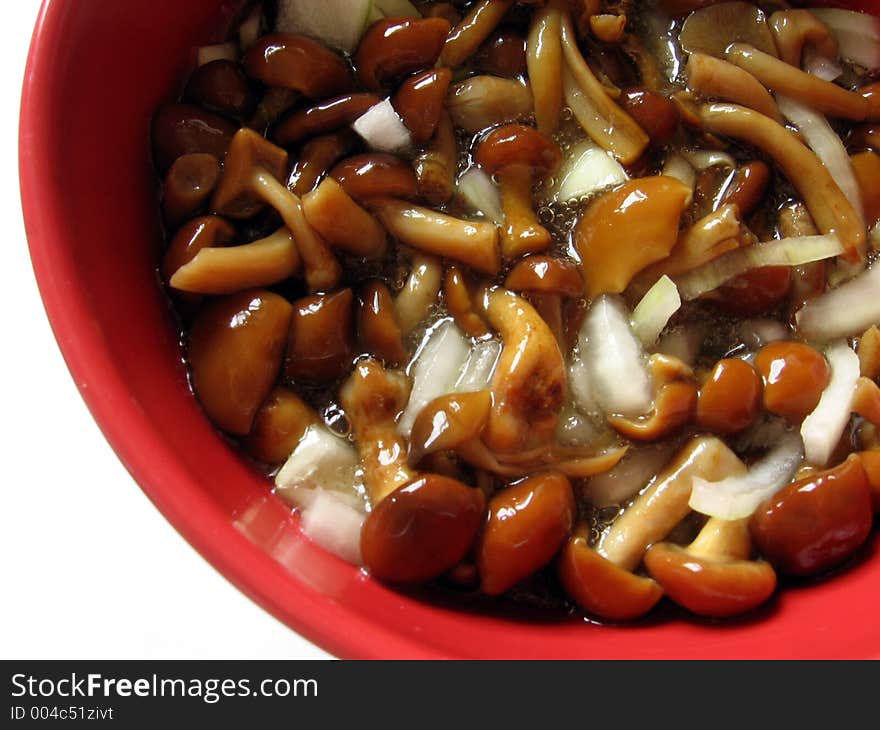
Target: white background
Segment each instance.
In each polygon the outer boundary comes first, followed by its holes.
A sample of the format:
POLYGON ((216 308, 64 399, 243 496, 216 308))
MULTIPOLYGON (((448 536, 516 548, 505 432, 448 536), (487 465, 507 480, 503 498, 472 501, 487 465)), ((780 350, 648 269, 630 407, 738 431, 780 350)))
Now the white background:
POLYGON ((0 217, 4 234, 0 297, 3 335, 0 357, 0 460, 0 659, 130 659, 153 658, 284 659, 331 658, 326 653, 291 631, 241 594, 207 563, 165 522, 121 465, 92 420, 69 375, 45 317, 28 256, 20 206, 17 149, 19 100, 28 45, 39 7, 39 0, 17 0, 3 3, 4 42, 0 48, 0 98, 6 100, 0 118, 0 217))

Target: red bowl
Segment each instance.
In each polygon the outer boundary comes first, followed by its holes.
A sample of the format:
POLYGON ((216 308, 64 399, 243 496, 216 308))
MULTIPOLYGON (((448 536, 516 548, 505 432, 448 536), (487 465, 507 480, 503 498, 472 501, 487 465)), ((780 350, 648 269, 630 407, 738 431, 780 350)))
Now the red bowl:
MULTIPOLYGON (((149 152, 149 119, 159 103, 174 97, 191 64, 193 47, 216 40, 238 3, 227 0, 93 0, 45 0, 36 28, 24 82, 20 146, 22 198, 33 264, 51 324, 76 384, 111 445, 154 504, 192 545, 240 589, 296 631, 338 656, 349 658, 809 658, 880 658, 880 634, 876 620, 880 594, 880 562, 875 539, 870 554, 849 570, 816 584, 782 591, 771 607, 753 620, 718 625, 677 617, 631 626, 599 626, 576 620, 534 621, 465 610, 396 593, 313 545, 300 534, 296 520, 204 417, 188 389, 174 320, 158 282, 156 263, 162 240, 157 222, 156 185, 149 152)), ((877 2, 860 2, 877 11, 877 2)))

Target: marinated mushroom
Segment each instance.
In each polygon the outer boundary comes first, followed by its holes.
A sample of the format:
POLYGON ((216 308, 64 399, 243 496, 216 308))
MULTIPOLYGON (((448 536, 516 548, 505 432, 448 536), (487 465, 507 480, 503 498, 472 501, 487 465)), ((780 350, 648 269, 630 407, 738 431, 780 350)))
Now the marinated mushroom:
POLYGON ((432 138, 440 121, 453 73, 448 69, 432 69, 410 77, 399 87, 393 98, 393 106, 409 130, 415 143, 423 144, 432 138))
POLYGON ((153 117, 151 128, 154 156, 160 172, 165 174, 180 156, 196 153, 210 154, 219 160, 223 159, 237 129, 236 125, 224 117, 191 104, 172 104, 161 107, 153 117))
POLYGON ((244 442, 246 450, 255 458, 269 464, 279 464, 285 461, 293 451, 308 428, 319 420, 318 414, 292 390, 278 385, 272 391, 260 408, 255 417, 252 428, 244 442))
POLYGON ((306 219, 315 231, 331 246, 342 250, 351 255, 366 259, 378 258, 384 253, 386 246, 386 233, 376 219, 353 200, 333 177, 326 177, 317 187, 302 198, 302 207, 306 219))
POLYGON ((348 126, 382 100, 373 93, 355 93, 344 95, 318 103, 304 109, 295 110, 280 120, 273 130, 272 137, 276 144, 285 147, 293 146, 312 136, 333 132, 348 126))
POLYGON ((809 46, 825 58, 836 59, 838 54, 838 41, 828 27, 812 13, 803 9, 789 9, 774 12, 769 19, 779 57, 783 61, 795 67, 800 67, 804 49, 809 46))
POLYGON ((528 76, 532 83, 533 90, 536 125, 540 132, 549 135, 556 131, 560 121, 563 103, 562 72, 563 56, 561 40, 561 27, 565 4, 560 0, 551 0, 546 6, 536 10, 532 19, 527 40, 526 53, 528 76))
POLYGON ((391 367, 402 365, 408 356, 403 344, 400 326, 397 320, 393 298, 387 286, 378 280, 366 283, 359 291, 358 301, 357 329, 360 342, 364 350, 391 367))
POLYGON ((447 105, 451 118, 456 126, 470 132, 477 133, 496 125, 525 119, 531 115, 533 110, 533 100, 531 87, 518 80, 488 75, 477 75, 464 80, 452 86, 448 94, 447 105))
POLYGON ((162 276, 168 282, 177 270, 189 262, 204 248, 216 248, 226 245, 231 242, 235 235, 235 228, 226 220, 217 216, 208 215, 192 219, 179 228, 163 257, 162 264, 162 276))
POLYGON ((495 176, 499 185, 505 218, 501 239, 502 256, 506 259, 515 259, 526 253, 545 250, 551 243, 551 234, 537 220, 532 201, 532 187, 538 181, 554 173, 561 165, 561 152, 555 143, 533 128, 522 125, 505 125, 495 129, 479 143, 474 152, 474 159, 487 173, 495 176))
POLYGON ((301 147, 299 158, 293 167, 288 181, 288 185, 294 194, 301 197, 315 188, 322 177, 329 172, 331 167, 351 150, 354 144, 353 133, 348 130, 340 132, 319 136, 307 142, 301 147))
POLYGON ((352 366, 354 357, 353 308, 353 292, 347 288, 334 293, 308 296, 294 302, 284 371, 286 378, 296 383, 323 384, 331 382, 348 372, 352 366))
POLYGON ((162 201, 164 217, 168 225, 175 227, 201 212, 208 201, 220 176, 220 165, 218 159, 213 155, 205 153, 192 153, 179 156, 171 166, 164 180, 162 201))
POLYGON ((416 173, 418 194, 431 205, 442 206, 451 200, 455 191, 455 181, 458 169, 459 157, 455 131, 450 115, 445 111, 441 116, 433 137, 414 161, 413 165, 416 173))
POLYGON ((440 59, 441 65, 454 68, 460 65, 469 57, 473 55, 495 29, 507 13, 514 0, 479 0, 461 22, 451 29, 444 43, 440 59))
POLYGON ((474 300, 472 289, 463 272, 459 267, 452 265, 447 268, 444 276, 443 295, 445 304, 456 323, 465 333, 473 337, 482 337, 490 333, 488 326, 479 312, 474 300))
POLYGON ((367 153, 349 157, 337 164, 330 172, 330 176, 334 178, 350 196, 361 202, 376 197, 389 197, 407 200, 415 199, 418 195, 418 183, 412 167, 398 157, 385 153, 367 153))

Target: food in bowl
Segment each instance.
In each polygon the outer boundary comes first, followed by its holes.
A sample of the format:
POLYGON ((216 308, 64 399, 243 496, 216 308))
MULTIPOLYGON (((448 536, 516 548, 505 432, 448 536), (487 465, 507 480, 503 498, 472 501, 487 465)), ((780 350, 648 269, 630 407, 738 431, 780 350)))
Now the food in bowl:
POLYGON ((649 614, 664 596, 694 615, 722 618, 748 613, 772 598, 782 580, 828 573, 856 557, 869 538, 880 497, 880 305, 878 201, 880 95, 870 76, 880 67, 880 24, 859 12, 736 2, 444 2, 285 0, 248 6, 225 43, 201 48, 181 100, 156 111, 152 136, 168 244, 159 268, 179 312, 193 392, 208 416, 270 480, 276 494, 300 512, 302 530, 315 541, 391 585, 429 584, 470 595, 555 605, 599 620, 628 621, 649 614))

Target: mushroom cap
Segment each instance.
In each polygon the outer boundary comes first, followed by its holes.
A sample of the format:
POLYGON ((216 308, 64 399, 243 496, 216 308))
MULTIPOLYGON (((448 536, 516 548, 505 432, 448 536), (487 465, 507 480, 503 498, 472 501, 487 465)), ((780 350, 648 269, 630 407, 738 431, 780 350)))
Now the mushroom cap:
POLYGON ((576 509, 571 483, 562 473, 546 472, 537 474, 500 491, 490 499, 488 520, 477 547, 477 564, 481 579, 481 590, 488 595, 500 595, 550 562, 569 535, 573 525, 576 509))
POLYGON ((236 219, 250 218, 265 206, 261 197, 255 192, 254 178, 257 171, 263 171, 280 181, 284 180, 288 172, 288 155, 286 151, 274 145, 256 132, 247 128, 242 128, 235 135, 230 144, 224 164, 223 175, 214 193, 211 203, 211 209, 215 212, 236 219))
POLYGON ((288 380, 298 383, 324 384, 332 381, 348 372, 351 368, 354 357, 353 306, 353 292, 349 287, 329 294, 310 295, 294 302, 288 342, 285 374, 288 380))
POLYGON ((450 450, 463 443, 479 436, 488 419, 491 403, 491 393, 487 390, 468 393, 453 393, 438 397, 421 409, 413 423, 409 447, 409 461, 416 466, 423 456, 440 451, 450 450))
POLYGON ((522 165, 532 168, 535 173, 542 176, 551 174, 559 168, 563 157, 557 144, 535 128, 519 124, 507 124, 493 130, 477 145, 474 155, 476 162, 490 174, 495 174, 506 167, 514 165, 522 165))
POLYGON ((506 277, 505 287, 513 291, 553 294, 572 298, 582 296, 584 288, 583 280, 576 264, 553 256, 539 255, 532 255, 519 260, 506 277))
POLYGON ((775 590, 777 581, 773 567, 767 561, 754 561, 694 555, 684 547, 666 542, 651 545, 643 560, 649 573, 663 588, 668 597, 690 611, 701 616, 720 618, 737 615, 750 611, 767 600, 775 590))
POLYGON ((306 138, 335 131, 349 125, 382 100, 377 95, 369 93, 354 93, 324 100, 303 109, 296 109, 283 117, 272 129, 272 138, 276 144, 287 147, 301 143, 306 138))
POLYGON ((350 91, 354 84, 351 72, 343 57, 316 41, 301 35, 289 33, 273 33, 261 37, 248 50, 243 59, 244 68, 248 75, 269 86, 295 90, 310 98, 325 98, 350 91))
POLYGON ((379 579, 397 583, 423 582, 437 577, 457 565, 468 552, 483 521, 485 498, 480 490, 468 487, 456 480, 438 475, 428 474, 398 488, 372 509, 362 528, 361 545, 364 562, 369 571, 379 579))
POLYGON ((355 155, 343 160, 333 167, 329 174, 338 182, 349 195, 360 201, 376 197, 389 197, 408 200, 418 198, 418 185, 416 176, 412 166, 400 158, 387 153, 374 152, 355 155))
POLYGON ((176 270, 192 260, 201 249, 208 247, 224 246, 232 240, 235 234, 235 228, 226 220, 218 216, 207 215, 192 219, 183 225, 174 236, 162 262, 162 273, 166 280, 170 279, 176 270))
POLYGON ((557 565, 557 572, 566 594, 587 612, 606 619, 623 621, 638 618, 651 610, 663 595, 663 589, 652 579, 635 575, 611 562, 590 547, 583 531, 571 537, 561 551, 557 565))

